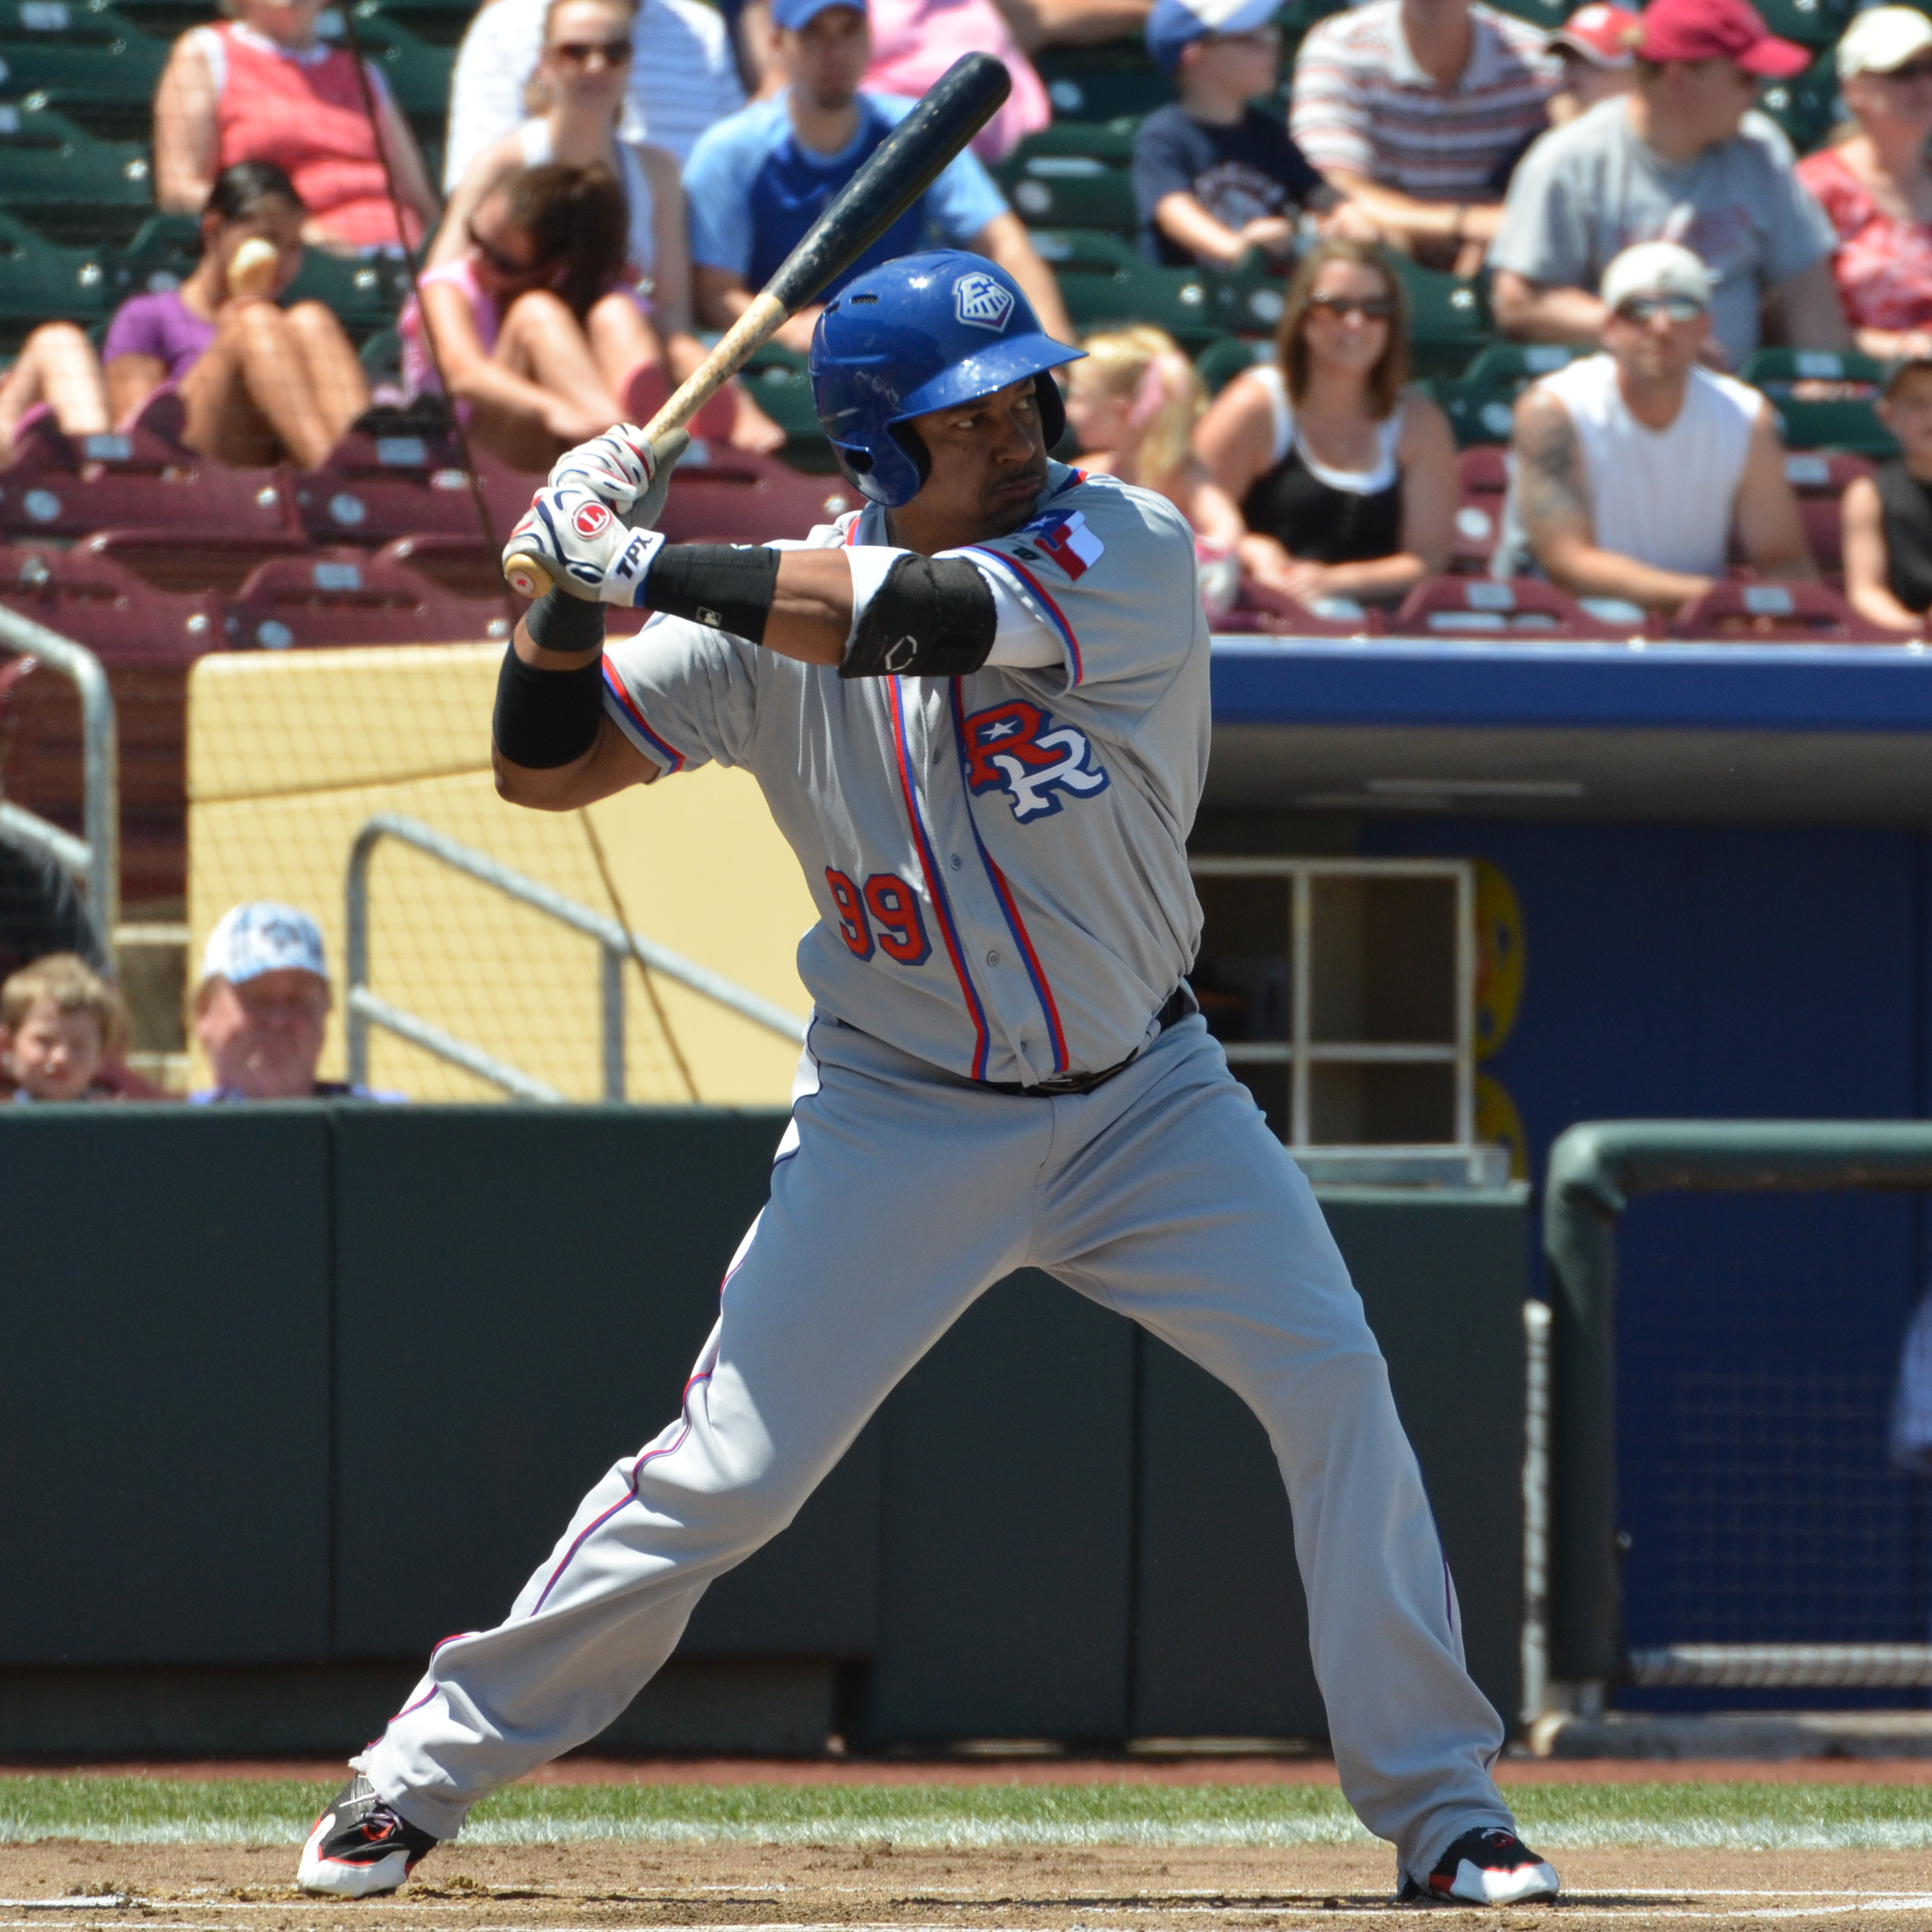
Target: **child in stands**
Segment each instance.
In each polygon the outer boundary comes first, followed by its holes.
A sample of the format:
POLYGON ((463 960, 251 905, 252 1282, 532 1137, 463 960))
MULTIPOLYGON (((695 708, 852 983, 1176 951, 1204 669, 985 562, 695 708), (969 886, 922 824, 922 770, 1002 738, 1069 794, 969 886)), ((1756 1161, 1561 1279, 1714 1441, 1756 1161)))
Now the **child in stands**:
POLYGON ((406 379, 413 394, 448 389, 474 440, 514 469, 545 472, 565 449, 602 433, 616 422, 646 420, 664 386, 656 339, 622 274, 630 247, 629 212, 622 186, 608 166, 596 163, 518 167, 480 199, 465 223, 464 251, 422 274, 419 296, 400 317, 406 379))
POLYGON ((112 1090, 98 1079, 108 1056, 125 1046, 126 1017, 117 992, 76 954, 64 953, 45 956, 11 975, 0 988, 0 1073, 13 1087, 11 1098, 16 1102, 58 1102, 113 1097, 112 1090))
POLYGON ((1932 607, 1932 358, 1918 358, 1901 363, 1891 374, 1877 411, 1900 446, 1900 454, 1868 478, 1858 478, 1846 488, 1842 501, 1842 557, 1846 599, 1869 621, 1905 633, 1924 635, 1927 610, 1932 607))

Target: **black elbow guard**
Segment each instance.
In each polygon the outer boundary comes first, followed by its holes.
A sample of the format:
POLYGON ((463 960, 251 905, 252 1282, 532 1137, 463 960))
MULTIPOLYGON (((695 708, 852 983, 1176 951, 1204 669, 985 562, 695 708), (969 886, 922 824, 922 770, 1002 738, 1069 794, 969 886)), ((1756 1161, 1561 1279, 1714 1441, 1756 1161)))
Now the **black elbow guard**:
POLYGON ((933 559, 908 553, 895 562, 861 616, 839 670, 843 678, 903 675, 951 678, 968 675, 984 666, 996 640, 998 617, 992 591, 976 566, 964 559, 933 559))
MULTIPOLYGON (((494 742, 506 760, 528 770, 549 770, 570 764, 592 748, 598 738, 602 713, 603 676, 601 657, 579 668, 561 670, 538 670, 518 657, 513 643, 508 649, 500 674, 492 727, 494 742)), ((554 590, 529 611, 524 626, 532 640, 544 648, 572 651, 592 649, 601 644, 604 631, 602 608, 554 590)))

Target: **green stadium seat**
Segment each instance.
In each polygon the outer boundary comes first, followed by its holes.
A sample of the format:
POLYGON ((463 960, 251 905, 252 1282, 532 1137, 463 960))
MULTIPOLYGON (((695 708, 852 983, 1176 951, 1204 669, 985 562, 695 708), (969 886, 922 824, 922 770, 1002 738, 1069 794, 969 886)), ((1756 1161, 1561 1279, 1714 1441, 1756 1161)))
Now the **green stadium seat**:
MULTIPOLYGON (((440 124, 447 112, 454 59, 453 50, 430 45, 380 8, 379 0, 359 0, 354 10, 353 28, 366 58, 380 71, 405 115, 431 128, 440 124)), ((331 7, 318 18, 318 35, 336 44, 346 44, 347 34, 340 8, 331 7)))
POLYGON ((139 32, 101 0, 0 0, 0 88, 12 97, 36 97, 32 105, 59 110, 97 135, 111 139, 144 139, 151 122, 152 98, 168 52, 167 44, 139 32))
POLYGON ((1761 389, 1774 405, 1786 446, 1793 449, 1842 451, 1877 459, 1896 454, 1897 445, 1874 408, 1886 374, 1885 364, 1852 352, 1814 351, 1775 347, 1758 350, 1740 371, 1742 380, 1761 389))
POLYGON ((1390 256, 1402 278, 1410 297, 1412 318, 1412 367, 1418 375, 1452 375, 1462 370, 1476 354, 1495 339, 1484 284, 1421 267, 1398 254, 1390 256))
POLYGON ((105 320, 111 305, 111 286, 100 252, 61 246, 46 239, 10 213, 0 212, 0 348, 10 353, 34 328, 52 318, 71 320, 83 326, 105 320))
POLYGON ((136 230, 152 206, 151 169, 145 148, 136 144, 103 142, 58 113, 16 105, 0 104, 0 204, 52 241, 86 245, 124 241, 136 230))
POLYGON ((1002 165, 1008 165, 1037 156, 1080 155, 1124 169, 1130 165, 1134 140, 1139 123, 1138 116, 1126 116, 1109 121, 1058 120, 1022 140, 1002 165))
POLYGON ((150 214, 126 246, 113 252, 106 263, 112 289, 111 301, 116 304, 132 295, 177 286, 193 269, 199 255, 199 226, 193 215, 150 214))
POLYGON ((1463 372, 1463 380, 1470 382, 1523 384, 1568 366, 1570 362, 1596 352, 1594 347, 1560 344, 1503 342, 1492 344, 1479 352, 1463 372))
POLYGON ((110 0, 117 14, 146 34, 168 44, 193 26, 212 23, 222 16, 214 0, 110 0))
POLYGON ((790 467, 815 473, 834 472, 837 466, 814 404, 804 356, 769 342, 753 356, 741 376, 759 407, 785 431, 788 439, 781 459, 790 467))
POLYGON ((432 47, 454 51, 478 9, 476 0, 377 0, 376 13, 432 47))
POLYGON ((1493 0, 1499 10, 1551 31, 1562 26, 1576 8, 1572 0, 1493 0))
POLYGON ((1514 402, 1522 385, 1518 382, 1438 378, 1426 380, 1418 386, 1443 407, 1460 448, 1507 442, 1512 432, 1514 402))
POLYGON ((1142 260, 1131 242, 1115 236, 1088 230, 1041 230, 1032 237, 1038 254, 1053 268, 1071 320, 1080 332, 1141 322, 1165 329, 1184 347, 1198 350, 1223 333, 1212 278, 1194 271, 1162 268, 1142 260))
POLYGON ((1044 49, 1034 60, 1058 119, 1106 122, 1126 116, 1138 117, 1174 99, 1172 84, 1155 68, 1141 39, 1138 38, 1088 47, 1044 49))
POLYGON ((1828 47, 1803 74, 1790 80, 1772 82, 1760 89, 1759 105, 1780 128, 1802 156, 1822 145, 1834 127, 1845 117, 1839 98, 1833 53, 1828 47))
POLYGON ((1856 10, 1856 0, 1766 0, 1758 9, 1772 33, 1810 47, 1828 48, 1834 45, 1856 10))
POLYGON ((1137 212, 1130 176, 1126 170, 1088 154, 1034 153, 1010 158, 993 171, 1010 203, 1029 226, 1087 228, 1129 232, 1136 226, 1137 212))
POLYGON ((304 251, 303 266, 282 299, 286 304, 314 299, 332 310, 352 340, 358 343, 392 326, 411 292, 408 271, 401 260, 388 258, 343 258, 311 248, 304 251))
POLYGON ((1196 368, 1210 396, 1215 395, 1246 369, 1270 360, 1274 352, 1273 342, 1225 336, 1209 346, 1196 358, 1196 368))

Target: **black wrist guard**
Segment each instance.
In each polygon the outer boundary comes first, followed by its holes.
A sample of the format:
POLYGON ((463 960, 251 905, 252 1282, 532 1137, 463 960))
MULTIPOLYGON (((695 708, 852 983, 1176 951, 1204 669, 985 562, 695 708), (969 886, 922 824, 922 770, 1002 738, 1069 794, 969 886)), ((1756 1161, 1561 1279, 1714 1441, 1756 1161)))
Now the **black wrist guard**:
POLYGON ((763 643, 766 624, 776 596, 780 552, 762 545, 675 544, 661 548, 652 564, 640 599, 645 608, 735 635, 754 644, 763 643))
POLYGON ((976 566, 963 559, 933 560, 909 553, 895 562, 862 615, 839 670, 843 678, 903 675, 951 678, 968 675, 984 666, 995 642, 998 617, 992 590, 976 566))
MULTIPOLYGON (((519 658, 512 644, 501 667, 493 721, 493 737, 500 752, 512 763, 531 770, 553 769, 570 764, 592 748, 597 741, 602 716, 603 674, 601 657, 577 669, 553 671, 536 670, 519 658)), ((600 608, 566 598, 566 601, 595 614, 600 637, 603 616, 600 608)))
POLYGON ((532 604, 523 621, 530 638, 541 648, 563 653, 602 648, 605 637, 605 610, 603 604, 573 596, 560 589, 555 589, 532 604))

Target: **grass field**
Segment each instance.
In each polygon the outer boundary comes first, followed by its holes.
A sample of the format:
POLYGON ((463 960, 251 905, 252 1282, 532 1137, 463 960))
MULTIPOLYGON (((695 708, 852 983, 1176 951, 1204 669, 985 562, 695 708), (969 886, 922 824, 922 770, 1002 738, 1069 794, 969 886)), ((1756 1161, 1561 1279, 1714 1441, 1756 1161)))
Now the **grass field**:
MULTIPOLYGON (((464 1837, 465 1844, 509 1846, 610 1842, 967 1850, 1005 1847, 1248 1847, 1372 1844, 1336 1790, 1323 1786, 990 1784, 962 1787, 897 1784, 875 1785, 676 1784, 511 1787, 478 1808, 464 1837)), ((1728 1851, 1932 1851, 1932 1788, 1791 1782, 1568 1784, 1514 1787, 1509 1795, 1526 1837, 1541 1846, 1654 1846, 1728 1851)), ((26 1774, 0 1777, 0 1843, 22 1844, 58 1838, 114 1844, 277 1844, 298 1841, 332 1790, 326 1784, 26 1774)))

